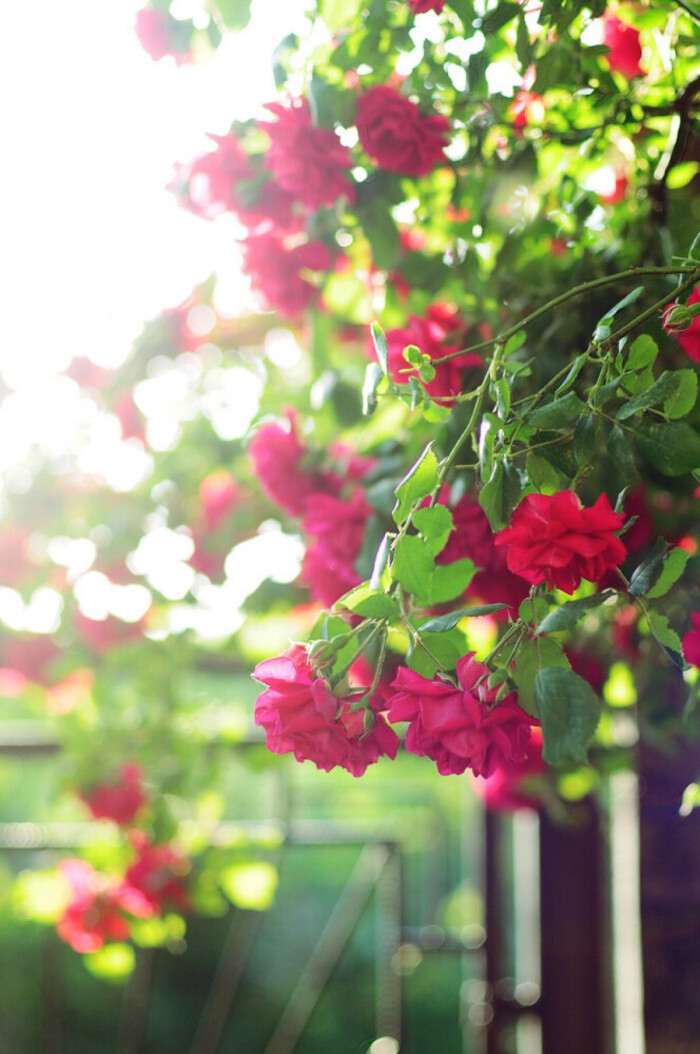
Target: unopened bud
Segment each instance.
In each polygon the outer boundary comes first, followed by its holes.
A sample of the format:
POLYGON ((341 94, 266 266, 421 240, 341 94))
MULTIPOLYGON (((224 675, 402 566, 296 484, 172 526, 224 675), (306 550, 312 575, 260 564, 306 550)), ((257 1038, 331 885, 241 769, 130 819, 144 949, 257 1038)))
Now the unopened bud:
POLYGON ((680 332, 687 329, 692 325, 693 319, 693 312, 685 305, 671 304, 664 314, 663 323, 664 330, 671 333, 680 332))

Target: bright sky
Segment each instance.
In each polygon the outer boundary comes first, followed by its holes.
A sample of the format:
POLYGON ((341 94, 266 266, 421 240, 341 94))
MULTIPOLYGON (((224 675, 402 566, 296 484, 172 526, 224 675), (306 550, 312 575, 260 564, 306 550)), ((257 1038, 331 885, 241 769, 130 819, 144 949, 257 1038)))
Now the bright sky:
MULTIPOLYGON (((303 0, 254 0, 252 24, 244 34, 229 36, 208 65, 177 67, 169 57, 155 64, 141 48, 132 29, 140 0, 35 0, 29 13, 25 4, 3 5, 4 58, 0 69, 0 89, 4 103, 0 134, 5 160, 0 210, 4 262, 1 367, 12 387, 34 381, 45 363, 66 364, 72 355, 87 354, 104 365, 121 362, 144 320, 185 298, 194 284, 212 271, 232 272, 231 227, 204 223, 180 209, 165 188, 172 178, 174 162, 187 160, 208 147, 205 132, 225 133, 233 118, 249 116, 275 96, 269 58, 273 46, 300 20, 303 0)), ((178 4, 183 15, 198 9, 197 1, 178 4)))

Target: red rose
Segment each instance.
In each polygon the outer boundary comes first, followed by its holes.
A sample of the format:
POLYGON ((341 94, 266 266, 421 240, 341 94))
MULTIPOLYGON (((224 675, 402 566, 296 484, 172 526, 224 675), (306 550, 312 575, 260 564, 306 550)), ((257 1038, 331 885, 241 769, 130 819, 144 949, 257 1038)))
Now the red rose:
POLYGON ((422 13, 430 11, 441 13, 444 7, 445 0, 409 0, 409 6, 414 14, 422 13))
POLYGON ((616 172, 614 179, 614 188, 606 193, 598 193, 599 200, 605 204, 610 205, 615 205, 620 203, 626 198, 629 184, 626 175, 622 172, 616 172))
POLYGON ((168 845, 155 845, 147 842, 141 832, 137 832, 132 841, 137 851, 136 859, 127 870, 125 877, 125 885, 139 893, 151 909, 151 913, 160 914, 169 906, 181 911, 187 911, 190 906, 190 900, 185 887, 184 879, 190 869, 190 862, 183 854, 168 845))
POLYGON ((142 771, 139 765, 127 763, 120 768, 118 780, 114 782, 97 784, 90 792, 81 794, 82 799, 86 803, 95 819, 109 819, 121 825, 128 825, 147 801, 142 785, 142 771))
POLYGON ((361 549, 367 522, 372 510, 367 502, 362 488, 357 487, 347 501, 327 494, 311 494, 308 500, 306 514, 302 522, 304 532, 315 539, 315 543, 309 546, 303 563, 300 581, 310 587, 313 597, 329 607, 341 596, 360 582, 361 578, 354 566, 361 549))
POLYGON ((544 117, 544 101, 542 96, 537 93, 521 89, 516 93, 512 103, 508 107, 507 112, 513 128, 519 133, 528 126, 541 123, 544 117))
POLYGON ((606 14, 603 19, 603 34, 604 43, 609 49, 606 58, 612 70, 620 73, 629 80, 644 74, 640 64, 642 52, 639 40, 640 35, 638 30, 613 15, 606 14))
POLYGON ((358 100, 356 123, 362 148, 379 167, 391 171, 419 177, 429 174, 436 166, 446 161, 443 151, 448 143, 449 121, 442 115, 422 116, 417 105, 387 85, 378 85, 369 88, 358 100))
MULTIPOLYGON (((418 377, 418 370, 407 362, 403 355, 403 349, 412 344, 432 359, 436 359, 459 351, 459 344, 443 343, 449 334, 462 325, 444 311, 444 305, 433 305, 424 319, 411 314, 407 326, 386 331, 389 374, 394 382, 407 384, 411 375, 418 377)), ((449 402, 451 397, 459 394, 463 388, 463 375, 466 368, 483 365, 480 355, 473 353, 466 353, 437 365, 435 377, 423 386, 432 398, 449 402)))
POLYGON ((243 245, 245 271, 250 277, 254 289, 262 295, 267 307, 288 318, 295 318, 318 298, 318 288, 303 276, 301 272, 316 271, 323 272, 328 271, 332 263, 330 251, 323 242, 313 241, 291 248, 287 247, 283 239, 270 233, 248 236, 243 245))
POLYGON ((70 886, 71 898, 57 924, 58 935, 80 953, 86 953, 98 950, 108 941, 123 941, 129 938, 129 923, 124 913, 139 917, 145 917, 152 913, 140 893, 124 885, 117 885, 106 876, 94 870, 86 861, 79 859, 65 859, 59 865, 58 870, 70 886))
POLYGON ((344 195, 352 202, 355 190, 346 175, 351 163, 349 151, 340 142, 334 131, 313 126, 308 101, 304 99, 296 99, 287 106, 274 102, 266 107, 278 118, 275 122, 257 122, 258 126, 264 129, 271 139, 271 145, 265 159, 265 167, 271 170, 280 186, 311 209, 317 209, 324 205, 333 205, 338 198, 344 195))
POLYGON ((530 791, 536 781, 546 772, 548 767, 541 757, 543 744, 541 730, 537 727, 532 727, 527 758, 522 762, 513 760, 502 761, 491 775, 486 780, 476 779, 473 784, 477 792, 483 799, 488 810, 510 813, 526 808, 536 809, 540 807, 542 801, 530 791))
POLYGON ((461 774, 469 767, 476 775, 490 776, 503 761, 524 762, 527 756, 531 719, 517 704, 513 693, 494 706, 497 690, 489 690, 485 681, 490 671, 487 667, 473 659, 473 653, 467 653, 457 664, 458 687, 437 678, 430 680, 404 666, 399 669, 391 687, 394 693, 388 700, 390 721, 410 721, 405 743, 408 752, 434 759, 441 774, 461 774))
POLYGON ((700 667, 700 613, 691 613, 691 623, 692 627, 684 636, 682 640, 683 653, 687 662, 693 666, 700 667))
POLYGON ((507 567, 533 585, 545 581, 550 589, 558 588, 570 594, 574 592, 583 578, 596 583, 606 571, 619 565, 626 557, 626 548, 614 532, 619 531, 624 524, 624 514, 614 512, 606 495, 602 493, 592 507, 584 508, 575 492, 566 489, 553 495, 529 494, 523 499, 513 514, 510 526, 498 533, 494 544, 507 546, 507 567))
POLYGON ((316 677, 304 649, 296 644, 280 656, 258 663, 253 676, 267 686, 256 702, 255 722, 266 730, 268 749, 276 753, 292 752, 298 761, 311 760, 320 770, 329 771, 336 766, 344 768, 354 776, 360 776, 381 756, 396 757, 398 738, 379 713, 375 713, 373 726, 365 733, 364 710, 351 711, 352 696, 342 699, 335 697, 324 680, 316 677))
POLYGON ((303 463, 310 453, 298 436, 295 416, 291 412, 288 416, 288 428, 276 423, 263 424, 255 433, 249 445, 249 453, 254 471, 266 496, 275 504, 292 516, 303 516, 310 495, 314 492, 329 489, 325 482, 324 474, 306 468, 303 463))
MULTIPOLYGON (((692 317, 689 325, 682 329, 676 328, 673 312, 679 305, 673 303, 668 306, 664 312, 663 321, 663 327, 666 332, 673 335, 689 357, 695 362, 700 363, 700 316, 692 317)), ((688 298, 687 305, 700 304, 700 284, 693 291, 688 298)))

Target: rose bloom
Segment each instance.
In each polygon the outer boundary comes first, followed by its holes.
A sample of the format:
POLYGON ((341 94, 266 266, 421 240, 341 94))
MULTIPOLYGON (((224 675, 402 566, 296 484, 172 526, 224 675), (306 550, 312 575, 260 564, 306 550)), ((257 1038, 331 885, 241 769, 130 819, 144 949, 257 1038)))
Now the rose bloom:
POLYGON ((606 14, 603 18, 603 42, 610 49, 606 57, 612 71, 618 72, 629 80, 645 74, 640 64, 642 52, 639 40, 640 35, 638 30, 611 14, 606 14))
MULTIPOLYGON (((460 351, 459 344, 445 343, 446 338, 455 331, 464 328, 461 323, 445 311, 445 305, 431 305, 424 319, 411 314, 407 326, 386 331, 388 351, 388 369, 391 379, 396 383, 408 384, 410 376, 418 376, 418 370, 407 362, 402 351, 409 345, 415 345, 432 360, 460 351)), ((475 353, 466 353, 437 365, 435 378, 424 385, 426 391, 433 399, 448 401, 463 390, 463 372, 468 368, 483 365, 481 357, 475 353)))
POLYGON ((142 769, 138 764, 128 763, 121 766, 117 781, 99 783, 86 793, 81 793, 81 797, 90 810, 94 818, 112 820, 121 826, 129 824, 147 801, 142 785, 142 769))
MULTIPOLYGON (((689 327, 682 330, 675 330, 668 321, 672 311, 678 305, 674 303, 665 308, 663 319, 663 327, 667 333, 671 333, 692 361, 700 363, 700 316, 694 317, 689 327)), ((700 303, 700 284, 693 291, 688 298, 687 305, 700 303)))
POLYGON ((444 7, 445 0, 409 0, 409 6, 414 14, 422 13, 430 11, 441 13, 444 7))
POLYGON ((289 413, 287 417, 288 424, 286 428, 277 423, 263 424, 254 434, 248 448, 253 470, 265 495, 276 505, 292 516, 301 516, 305 511, 308 499, 313 492, 329 490, 324 474, 305 466, 304 461, 308 460, 309 450, 299 438, 295 414, 289 413))
POLYGON ((280 656, 258 663, 253 676, 267 686, 255 704, 255 722, 266 730, 268 750, 279 754, 292 752, 298 761, 311 760, 320 770, 329 771, 338 765, 358 778, 381 756, 396 757, 399 739, 379 712, 373 714, 374 722, 369 731, 365 732, 363 710, 351 711, 350 704, 355 696, 339 699, 332 694, 326 682, 316 676, 303 647, 294 645, 280 656))
POLYGON ((361 487, 356 487, 348 500, 326 494, 310 494, 302 526, 305 534, 316 539, 314 543, 308 546, 299 580, 311 589, 312 596, 326 606, 330 606, 343 594, 360 583, 361 579, 354 566, 362 546, 367 522, 372 511, 361 487))
POLYGON ((61 652, 50 635, 32 633, 22 636, 13 634, 6 637, 2 651, 2 665, 23 674, 30 681, 42 684, 48 684, 52 678, 49 673, 52 663, 61 656, 61 652))
POLYGON ((498 812, 511 813, 525 808, 538 809, 542 801, 530 790, 548 767, 542 758, 543 741, 540 728, 533 726, 528 747, 528 755, 524 761, 511 760, 502 762, 486 780, 474 779, 474 786, 477 792, 482 798, 487 809, 498 812))
POLYGON ((512 126, 518 134, 525 128, 531 125, 541 124, 545 115, 544 101, 542 96, 537 93, 521 89, 516 93, 512 103, 508 107, 507 112, 512 126))
POLYGON ((136 859, 127 870, 124 883, 131 889, 138 891, 154 914, 160 914, 169 907, 186 912, 190 906, 190 900, 185 887, 185 878, 191 867, 189 860, 179 851, 168 845, 156 845, 148 842, 142 832, 135 832, 132 841, 137 853, 136 859))
POLYGON ((525 496, 513 514, 510 526, 497 534, 495 544, 507 546, 507 568, 533 585, 546 582, 549 589, 556 588, 570 594, 576 590, 583 578, 596 583, 607 570, 615 568, 626 558, 626 547, 614 532, 621 530, 625 514, 614 512, 606 495, 602 493, 591 508, 583 507, 577 495, 570 489, 552 495, 530 494, 525 496))
POLYGON ((124 913, 137 917, 147 917, 151 912, 147 903, 139 892, 124 884, 116 884, 108 877, 94 870, 85 860, 75 858, 63 860, 57 869, 70 886, 71 898, 57 924, 58 936, 78 952, 87 953, 98 950, 111 941, 123 941, 129 938, 129 923, 124 913))
POLYGON ((174 18, 166 11, 146 7, 136 12, 135 31, 141 45, 151 58, 157 61, 168 55, 173 57, 177 65, 189 63, 193 60, 189 47, 189 27, 193 24, 182 22, 174 18))
POLYGON ((700 668, 700 613, 691 613, 691 629, 686 633, 682 639, 683 654, 687 662, 692 665, 700 668))
POLYGON ((310 306, 319 296, 318 288, 304 277, 301 272, 309 271, 328 272, 332 262, 330 251, 324 242, 312 241, 289 248, 283 239, 270 233, 250 235, 243 244, 243 270, 250 276, 253 288, 260 293, 268 308, 277 311, 282 317, 295 318, 310 306))
POLYGON ((474 660, 473 653, 467 653, 457 664, 458 687, 437 678, 430 680, 405 667, 400 667, 391 686, 393 694, 388 699, 388 717, 390 721, 409 721, 405 744, 409 752, 434 759, 441 774, 461 774, 469 767, 476 775, 488 777, 504 762, 524 762, 527 757, 531 718, 517 705, 513 692, 494 706, 497 689, 489 690, 486 681, 490 671, 486 666, 474 660))
POLYGON ((356 121, 361 147, 381 169, 418 177, 426 175, 446 160, 443 151, 448 143, 449 120, 441 115, 422 116, 417 105, 389 86, 377 84, 359 96, 356 121))
POLYGON ((307 99, 296 99, 286 106, 280 103, 269 104, 266 108, 278 118, 275 122, 257 122, 258 126, 266 131, 272 141, 265 159, 265 167, 272 171, 276 180, 281 187, 311 209, 317 209, 325 205, 333 205, 338 198, 344 195, 351 202, 354 198, 354 189, 346 175, 351 163, 350 152, 340 142, 333 130, 313 127, 309 105, 307 99))

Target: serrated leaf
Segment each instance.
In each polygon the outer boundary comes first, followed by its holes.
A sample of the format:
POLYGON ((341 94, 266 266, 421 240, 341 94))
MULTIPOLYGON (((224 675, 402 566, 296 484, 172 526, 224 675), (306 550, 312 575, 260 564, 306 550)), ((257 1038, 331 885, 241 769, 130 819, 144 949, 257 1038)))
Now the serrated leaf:
POLYGON ((631 575, 629 589, 630 594, 634 596, 644 596, 656 581, 662 570, 665 556, 669 544, 663 539, 658 539, 651 551, 631 575))
POLYGON ((596 449, 598 428, 598 419, 592 414, 585 414, 577 421, 574 429, 573 442, 574 455, 579 466, 585 465, 589 463, 596 449))
POLYGON ((625 420, 650 407, 657 405, 666 399, 676 394, 680 384, 680 379, 676 372, 664 371, 654 383, 645 391, 641 392, 620 408, 616 416, 618 420, 625 420))
POLYGON ((393 518, 398 525, 402 523, 416 502, 430 494, 438 482, 438 461, 430 443, 400 483, 396 489, 397 503, 393 512, 393 518))
POLYGON ((538 428, 555 429, 568 427, 578 418, 585 409, 584 405, 574 392, 569 392, 564 396, 546 405, 537 408, 524 416, 524 420, 529 426, 538 428))
POLYGON ((700 468, 700 435, 686 423, 682 422, 663 423, 642 421, 633 431, 634 438, 638 448, 644 457, 664 475, 671 477, 679 476, 700 468))
POLYGON ((481 490, 479 496, 479 502, 488 519, 493 530, 499 530, 506 526, 513 511, 521 499, 528 485, 528 479, 526 473, 518 468, 507 458, 496 465, 492 478, 481 490))
POLYGON ((394 552, 391 568, 392 577, 405 589, 415 596, 422 596, 426 594, 435 567, 433 557, 424 541, 417 536, 404 536, 398 540, 394 552))
POLYGON ((594 407, 599 408, 603 406, 614 397, 622 381, 622 377, 618 377, 604 385, 593 394, 591 398, 591 402, 594 407))
POLYGON ((535 681, 534 691, 541 721, 543 737, 543 760, 552 765, 585 763, 588 745, 594 734, 600 718, 601 704, 596 694, 586 681, 569 669, 546 667, 538 672, 535 681))
POLYGON ((445 632, 454 628, 464 617, 477 617, 508 609, 510 605, 504 604, 487 604, 463 608, 444 615, 431 618, 421 624, 421 630, 436 632, 445 632))
POLYGON ((655 639, 661 646, 675 666, 682 670, 685 666, 683 655, 682 643, 678 635, 669 624, 668 618, 656 612, 647 611, 646 616, 650 631, 655 639))
POLYGON ((677 370, 674 375, 678 380, 678 388, 664 402, 664 412, 669 418, 678 419, 687 415, 694 407, 697 400, 698 386, 698 378, 696 372, 690 368, 677 370))
POLYGON ((533 453, 528 453, 526 461, 526 470, 534 486, 540 491, 545 490, 549 490, 553 492, 559 489, 560 475, 556 468, 550 464, 547 460, 540 456, 533 453))
POLYGON ((432 555, 437 555, 444 547, 453 529, 453 519, 452 514, 446 506, 440 505, 417 509, 413 515, 413 523, 427 542, 432 555))
POLYGON ((448 564, 436 566, 429 580, 427 592, 423 594, 430 604, 437 604, 446 603, 462 595, 472 580, 477 568, 471 560, 464 558, 448 564))
POLYGON ((518 704, 533 716, 537 717, 539 713, 534 687, 537 674, 543 667, 559 667, 570 670, 570 663, 564 652, 562 644, 554 638, 538 638, 526 640, 518 650, 513 672, 513 677, 518 689, 518 704))
POLYGON ((372 322, 371 327, 371 333, 376 355, 380 367, 384 375, 388 377, 388 347, 385 334, 383 328, 376 322, 372 322))
POLYGON ((396 617, 399 613, 398 604, 394 598, 380 591, 372 590, 368 583, 362 583, 337 601, 337 604, 364 618, 373 618, 380 619, 396 617))
POLYGON ((536 634, 557 632, 571 628, 590 611, 601 604, 615 593, 611 590, 606 590, 598 594, 562 604, 559 608, 548 613, 538 626, 536 630, 536 634))
POLYGON ((412 645, 407 660, 409 668, 428 678, 432 678, 440 669, 453 670, 464 651, 464 638, 455 630, 453 639, 447 634, 434 634, 420 632, 420 637, 431 654, 418 644, 412 645), (436 663, 431 656, 435 656, 436 663))
POLYGON ((623 483, 634 481, 638 478, 638 474, 633 451, 623 431, 617 426, 613 426, 608 439, 608 451, 619 476, 623 483))
POLYGON ((655 599, 666 594, 671 587, 682 575, 691 554, 686 549, 675 547, 664 554, 662 571, 656 581, 646 594, 649 599, 655 599))
POLYGON ((655 341, 648 334, 643 334, 635 339, 630 348, 626 363, 627 368, 633 370, 640 370, 652 364, 655 360, 658 354, 658 347, 655 341))

